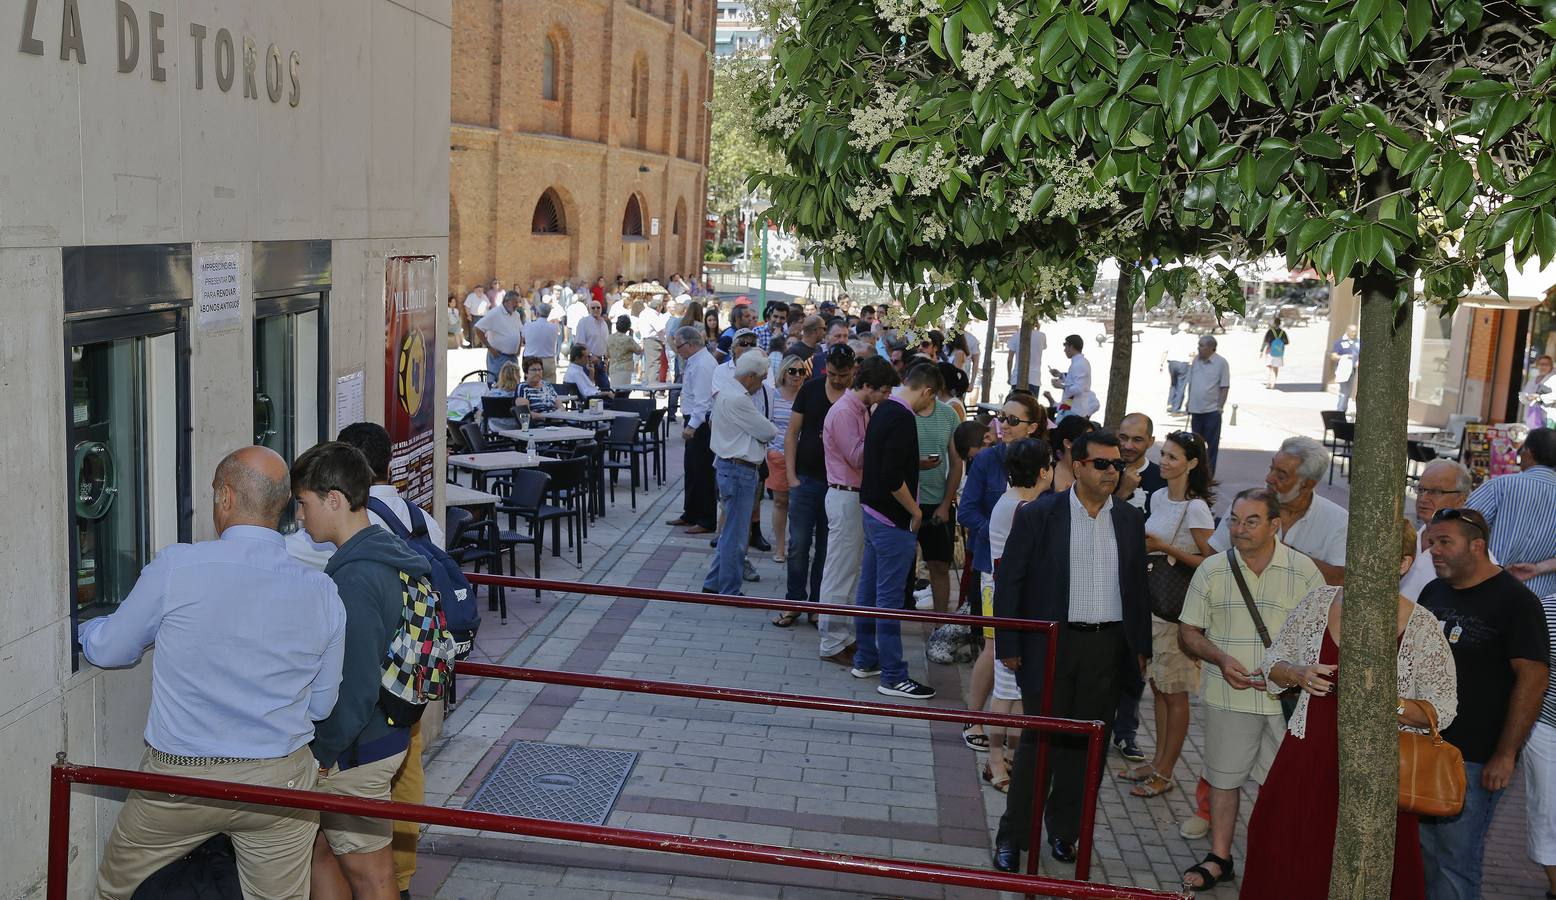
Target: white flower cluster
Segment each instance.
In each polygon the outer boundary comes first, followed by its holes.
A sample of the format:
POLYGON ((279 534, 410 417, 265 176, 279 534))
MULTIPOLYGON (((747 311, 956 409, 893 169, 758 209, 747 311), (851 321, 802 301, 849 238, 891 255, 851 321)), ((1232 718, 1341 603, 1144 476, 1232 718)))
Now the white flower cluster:
POLYGON ((1087 183, 1096 181, 1093 166, 1077 159, 1072 148, 1064 157, 1038 158, 1035 164, 1045 172, 1055 188, 1054 199, 1048 213, 1051 217, 1066 218, 1080 212, 1108 207, 1118 210, 1122 208, 1117 187, 1117 177, 1110 177, 1102 181, 1093 189, 1087 183))
POLYGON ((923 241, 927 243, 937 242, 945 238, 947 234, 947 229, 945 225, 931 214, 927 214, 920 220, 920 234, 923 241))
POLYGON ((1014 56, 1010 49, 1005 47, 995 48, 995 33, 975 33, 967 37, 968 44, 963 51, 962 67, 970 77, 977 80, 977 89, 982 90, 1002 74, 1003 70, 1014 65, 1015 61, 1014 56))
POLYGON ((851 117, 849 127, 855 136, 850 142, 850 146, 865 152, 871 151, 889 139, 895 131, 905 127, 911 105, 911 99, 906 92, 898 92, 883 84, 876 84, 875 89, 875 100, 868 106, 855 109, 851 117))
POLYGON ((960 160, 959 167, 969 174, 978 166, 984 162, 985 157, 981 155, 964 155, 960 160))
POLYGON ((1010 67, 1007 74, 1014 86, 1018 89, 1025 89, 1037 80, 1033 70, 1035 59, 1028 54, 1018 63, 1010 67))
POLYGON ((1018 14, 1012 10, 1007 9, 1005 4, 1001 3, 996 6, 994 19, 998 28, 1008 36, 1014 36, 1016 26, 1020 20, 1018 14))
POLYGON ((1035 290, 1042 295, 1056 295, 1069 290, 1085 287, 1075 269, 1069 266, 1040 264, 1033 269, 1036 277, 1035 290))
POLYGON ((815 242, 813 248, 824 253, 835 253, 858 247, 858 240, 854 234, 843 232, 839 232, 827 238, 815 242))
POLYGON ((875 0, 875 7, 878 17, 886 22, 890 31, 900 34, 906 34, 916 19, 941 11, 940 5, 932 0, 875 0))
POLYGON ((950 166, 952 161, 945 153, 939 144, 935 144, 921 163, 918 154, 907 148, 899 149, 883 168, 887 174, 906 177, 912 185, 910 196, 928 196, 938 189, 945 180, 950 177, 950 166))
POLYGON ((891 190, 889 186, 883 185, 866 185, 858 185, 850 194, 846 201, 847 206, 862 220, 870 218, 875 212, 888 204, 891 198, 891 190))
POLYGON ((1017 221, 1024 224, 1030 222, 1034 217, 1030 211, 1031 201, 1036 188, 1030 184, 1023 184, 1018 186, 1007 195, 1011 203, 1011 211, 1017 221))
POLYGON ((756 119, 756 127, 760 130, 777 132, 786 140, 792 137, 799 127, 800 117, 806 105, 806 98, 796 94, 789 94, 779 103, 769 108, 756 119))

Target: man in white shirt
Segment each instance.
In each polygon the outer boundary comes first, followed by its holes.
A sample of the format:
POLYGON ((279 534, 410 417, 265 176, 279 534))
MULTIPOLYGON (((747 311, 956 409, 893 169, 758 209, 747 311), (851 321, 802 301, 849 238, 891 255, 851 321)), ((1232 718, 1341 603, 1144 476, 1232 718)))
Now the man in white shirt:
MULTIPOLYGON (((1345 508, 1315 493, 1314 489, 1329 464, 1328 453, 1320 442, 1310 437, 1298 436, 1286 439, 1272 458, 1264 484, 1280 501, 1281 542, 1311 558, 1329 585, 1343 584, 1348 528, 1348 513, 1345 508)), ((1209 542, 1216 551, 1224 551, 1232 545, 1228 529, 1228 517, 1224 517, 1209 542)))
POLYGON ((478 321, 489 311, 491 307, 482 284, 477 284, 472 286, 471 290, 463 302, 465 317, 464 327, 466 340, 472 347, 479 346, 480 336, 474 332, 474 324, 478 321))
POLYGON ((668 373, 664 351, 666 339, 665 331, 670 318, 663 310, 665 299, 664 295, 657 295, 650 298, 635 321, 639 341, 643 349, 641 379, 643 383, 663 382, 668 373))
POLYGON ((1191 416, 1191 431, 1201 436, 1206 442, 1210 465, 1213 471, 1217 463, 1222 423, 1222 412, 1230 389, 1230 368, 1225 358, 1216 353, 1217 341, 1212 335, 1202 335, 1198 340, 1198 351, 1188 370, 1187 408, 1191 416))
POLYGON ((1431 556, 1424 543, 1424 532, 1439 508, 1460 508, 1468 498, 1473 486, 1472 473, 1464 466, 1455 460, 1439 459, 1430 463, 1422 470, 1416 489, 1415 513, 1420 526, 1418 531, 1416 559, 1401 581, 1400 594, 1412 601, 1417 601, 1423 588, 1438 577, 1431 556))
POLYGON ((570 363, 564 382, 575 387, 583 399, 587 400, 598 396, 607 398, 614 396, 613 392, 599 387, 597 381, 598 359, 582 344, 573 344, 570 353, 570 363))
MULTIPOLYGON (((588 349, 589 353, 600 363, 594 371, 596 383, 600 388, 609 388, 609 382, 605 375, 609 363, 607 349, 611 326, 603 316, 603 305, 599 302, 591 299, 586 301, 587 316, 578 323, 574 331, 572 341, 574 345, 581 345, 588 349)), ((580 293, 580 297, 588 295, 580 293)))
MULTIPOLYGON (((963 331, 967 348, 968 358, 969 393, 976 387, 977 381, 981 374, 980 362, 981 358, 981 344, 970 328, 963 331)), ((1043 340, 1046 344, 1046 335, 1043 340)))
POLYGON ((1197 353, 1197 341, 1188 330, 1189 326, 1186 320, 1177 326, 1175 331, 1168 339, 1168 346, 1163 352, 1159 363, 1158 372, 1166 371, 1170 375, 1168 405, 1169 411, 1175 414, 1183 411, 1189 369, 1191 362, 1197 353))
POLYGON ((569 345, 579 342, 577 332, 580 323, 590 315, 587 302, 587 295, 582 294, 574 295, 568 292, 559 304, 565 310, 566 320, 566 340, 569 345))
POLYGON ((777 435, 777 427, 770 421, 771 401, 764 384, 769 369, 768 362, 760 353, 746 353, 735 363, 732 382, 715 399, 710 447, 716 457, 715 472, 719 500, 723 507, 723 529, 719 537, 716 555, 703 586, 704 592, 739 596, 743 584, 747 530, 757 493, 759 467, 766 457, 766 445, 777 435))
MULTIPOLYGON (((1034 392, 1042 382, 1042 357, 1046 347, 1046 334, 1041 331, 1040 323, 1033 323, 1028 340, 1029 352, 1026 378, 1022 380, 1018 366, 1020 339, 1019 330, 1008 339, 1007 346, 1009 354, 1006 361, 1007 379, 1011 387, 1025 386, 1034 392)), ((965 332, 969 353, 973 360, 977 360, 976 339, 970 332, 965 332)))
POLYGON ((475 328, 481 334, 488 349, 487 368, 492 374, 494 381, 505 363, 516 363, 522 335, 522 318, 516 311, 519 304, 519 294, 509 292, 503 297, 501 303, 491 310, 476 323, 475 328))
POLYGON ((556 348, 560 335, 560 330, 551 317, 553 309, 550 304, 543 302, 536 309, 536 317, 524 325, 521 332, 522 342, 522 356, 539 358, 542 363, 545 381, 554 382, 556 374, 556 348))
POLYGON ((1056 369, 1050 370, 1054 376, 1053 385, 1062 389, 1063 394, 1056 420, 1061 420, 1070 414, 1089 418, 1099 411, 1100 403, 1092 388, 1092 371, 1089 361, 1083 356, 1084 340, 1078 335, 1071 334, 1065 338, 1064 351, 1070 362, 1069 370, 1061 377, 1056 369))
POLYGON ((684 369, 680 408, 683 418, 683 439, 686 448, 683 457, 685 490, 682 515, 666 523, 674 527, 689 526, 688 534, 708 534, 714 531, 716 523, 714 460, 711 450, 711 428, 709 421, 712 405, 711 389, 713 374, 718 365, 716 358, 705 347, 706 338, 702 326, 682 326, 672 334, 672 349, 682 361, 684 369))

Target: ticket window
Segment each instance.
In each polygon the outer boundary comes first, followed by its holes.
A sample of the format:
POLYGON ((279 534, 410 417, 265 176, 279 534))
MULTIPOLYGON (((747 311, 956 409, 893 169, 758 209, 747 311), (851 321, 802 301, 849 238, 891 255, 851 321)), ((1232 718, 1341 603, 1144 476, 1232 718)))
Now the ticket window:
POLYGON ((324 335, 324 293, 256 300, 256 318, 254 332, 254 443, 273 449, 290 463, 303 451, 319 442, 327 427, 325 406, 320 395, 325 352, 322 342, 324 335))
POLYGON ((142 569, 160 547, 190 537, 187 423, 187 348, 182 311, 168 311, 67 323, 69 394, 68 446, 70 455, 72 526, 73 617, 77 622, 110 611, 127 597, 142 569))

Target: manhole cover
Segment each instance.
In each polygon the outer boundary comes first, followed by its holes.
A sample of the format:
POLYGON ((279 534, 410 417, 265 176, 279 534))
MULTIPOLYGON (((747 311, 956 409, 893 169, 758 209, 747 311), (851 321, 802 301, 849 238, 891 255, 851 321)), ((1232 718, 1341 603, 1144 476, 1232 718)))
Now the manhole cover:
POLYGON ((467 809, 503 814, 598 825, 604 824, 628 778, 636 760, 637 753, 538 742, 516 741, 511 744, 466 805, 467 809))

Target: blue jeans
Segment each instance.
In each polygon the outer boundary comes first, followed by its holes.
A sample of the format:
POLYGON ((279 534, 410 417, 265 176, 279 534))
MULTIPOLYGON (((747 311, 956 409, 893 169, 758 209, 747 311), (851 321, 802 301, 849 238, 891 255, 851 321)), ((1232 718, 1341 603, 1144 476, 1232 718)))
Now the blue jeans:
MULTIPOLYGON (((866 512, 862 516, 864 539, 863 557, 856 600, 858 606, 885 609, 903 609, 903 585, 916 556, 917 542, 914 532, 884 524, 866 512)), ((903 660, 899 621, 858 617, 856 623, 855 668, 866 670, 879 666, 881 685, 890 686, 904 681, 909 673, 903 660)))
POLYGON ((1168 361, 1170 381, 1168 404, 1170 410, 1177 411, 1182 409, 1187 387, 1188 363, 1177 360, 1168 361))
POLYGON ((751 515, 755 500, 758 472, 757 467, 719 457, 715 465, 716 482, 719 499, 723 507, 724 523, 719 535, 717 551, 703 587, 721 594, 738 595, 742 594, 743 570, 751 515))
POLYGON ((1479 900, 1485 838, 1501 793, 1486 790, 1481 783, 1483 764, 1465 761, 1467 784, 1464 806, 1459 815, 1449 818, 1420 818, 1420 838, 1428 900, 1479 900))
POLYGON ((1222 424, 1222 412, 1218 410, 1210 413, 1191 413, 1191 431, 1205 440, 1211 471, 1215 470, 1217 461, 1222 424))
POLYGON ((493 374, 493 383, 495 383, 496 376, 500 375, 503 365, 507 363, 518 363, 517 357, 513 355, 498 353, 488 348, 486 368, 493 374))
POLYGON ((789 497, 787 547, 787 575, 786 600, 799 602, 819 602, 822 574, 827 552, 828 523, 824 503, 828 487, 824 480, 801 475, 799 487, 790 488, 789 497))

